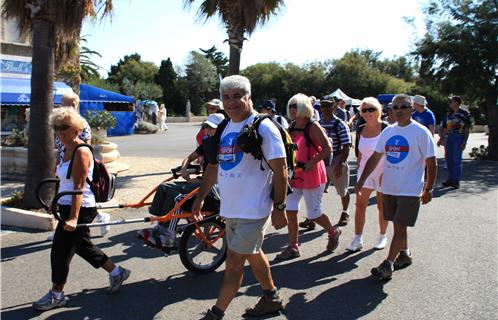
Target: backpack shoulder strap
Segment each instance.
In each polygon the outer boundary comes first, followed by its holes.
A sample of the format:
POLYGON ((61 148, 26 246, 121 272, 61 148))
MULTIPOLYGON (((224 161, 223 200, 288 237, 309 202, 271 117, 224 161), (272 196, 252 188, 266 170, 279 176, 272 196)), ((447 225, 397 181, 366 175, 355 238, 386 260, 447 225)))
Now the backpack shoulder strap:
POLYGON ((92 154, 93 161, 95 162, 95 159, 93 155, 93 148, 89 145, 85 143, 81 143, 83 144, 79 144, 74 148, 69 165, 66 177, 68 179, 70 179, 72 171, 72 168, 73 162, 77 149, 81 147, 88 147, 90 150, 92 154))
POLYGON ((309 147, 310 144, 318 153, 318 148, 312 140, 311 138, 310 131, 311 125, 317 120, 311 120, 307 122, 304 128, 304 135, 306 142, 306 143, 309 147))
POLYGON ((224 130, 227 126, 230 119, 226 118, 218 125, 218 126, 215 133, 214 137, 215 137, 216 144, 219 145, 221 138, 221 136, 224 130))
POLYGON ((356 128, 355 146, 355 154, 357 158, 359 154, 359 143, 361 136, 362 131, 366 124, 362 124, 356 128))

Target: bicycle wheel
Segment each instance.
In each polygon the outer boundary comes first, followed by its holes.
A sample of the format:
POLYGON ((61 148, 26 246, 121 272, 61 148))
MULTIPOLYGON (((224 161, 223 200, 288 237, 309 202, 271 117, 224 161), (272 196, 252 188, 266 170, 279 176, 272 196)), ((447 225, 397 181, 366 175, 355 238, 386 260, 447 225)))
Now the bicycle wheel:
POLYGON ((180 240, 179 250, 179 254, 182 264, 190 271, 197 274, 206 274, 214 271, 225 261, 227 249, 227 243, 225 235, 225 224, 218 219, 212 219, 187 227, 183 233, 180 240))

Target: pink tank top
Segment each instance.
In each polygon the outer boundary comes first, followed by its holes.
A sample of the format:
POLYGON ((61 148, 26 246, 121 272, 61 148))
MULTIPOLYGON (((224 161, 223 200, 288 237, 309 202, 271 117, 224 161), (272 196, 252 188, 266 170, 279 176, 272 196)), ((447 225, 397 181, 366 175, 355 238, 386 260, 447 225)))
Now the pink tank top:
MULTIPOLYGON (((326 171, 324 161, 321 161, 313 167, 310 171, 306 172, 302 170, 298 170, 294 173, 294 177, 291 181, 291 186, 295 188, 304 189, 311 189, 316 188, 327 182, 326 171)), ((316 150, 310 143, 310 147, 306 146, 306 140, 304 137, 304 132, 300 131, 294 131, 292 134, 292 138, 298 147, 296 156, 297 162, 306 163, 311 159, 313 159, 322 149, 320 145, 315 141, 313 141, 318 150, 316 150)))

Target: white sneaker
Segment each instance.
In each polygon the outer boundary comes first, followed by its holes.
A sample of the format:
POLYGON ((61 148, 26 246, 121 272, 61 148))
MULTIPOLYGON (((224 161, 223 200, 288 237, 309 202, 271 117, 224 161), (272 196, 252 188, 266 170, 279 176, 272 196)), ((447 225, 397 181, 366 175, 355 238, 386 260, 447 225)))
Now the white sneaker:
MULTIPOLYGON (((110 214, 106 213, 98 213, 98 214, 96 217, 96 222, 109 222, 110 220, 110 214)), ((110 226, 108 225, 106 226, 101 226, 100 228, 100 232, 101 236, 105 236, 109 231, 110 230, 110 226)))
POLYGON ((361 240, 357 238, 356 237, 346 249, 348 251, 354 252, 359 251, 363 248, 363 244, 361 240))
POLYGON ((380 235, 382 236, 379 236, 377 243, 374 247, 374 249, 379 250, 381 250, 385 248, 387 244, 387 237, 384 235, 380 235))

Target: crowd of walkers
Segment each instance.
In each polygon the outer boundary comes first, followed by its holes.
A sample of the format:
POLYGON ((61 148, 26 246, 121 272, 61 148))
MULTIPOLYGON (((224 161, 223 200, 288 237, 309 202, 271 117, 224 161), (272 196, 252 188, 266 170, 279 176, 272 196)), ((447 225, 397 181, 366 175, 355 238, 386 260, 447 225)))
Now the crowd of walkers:
MULTIPOLYGON (((357 180, 355 188, 354 235, 346 249, 353 252, 361 250, 365 244, 363 236, 365 217, 371 195, 375 192, 379 225, 379 233, 373 247, 378 250, 388 247, 387 229, 391 221, 393 234, 386 257, 379 265, 371 270, 372 275, 382 280, 390 279, 394 271, 409 266, 412 262, 412 256, 408 243, 408 228, 415 225, 421 204, 430 203, 437 173, 437 165, 434 138, 435 118, 423 96, 396 95, 390 104, 388 116, 384 116, 383 107, 376 98, 370 97, 363 99, 357 114, 352 114, 343 108, 343 101, 337 97, 325 96, 318 100, 300 93, 290 98, 287 104, 285 116, 279 115, 274 101, 264 101, 260 111, 271 116, 262 120, 258 130, 264 162, 257 159, 237 146, 237 137, 244 127, 253 122, 257 115, 251 97, 251 84, 247 78, 237 75, 224 78, 220 85, 221 100, 213 99, 207 103, 209 116, 196 136, 198 147, 183 163, 184 168, 195 159, 200 160, 204 168, 203 180, 195 180, 200 190, 192 206, 192 214, 200 216, 200 210, 215 184, 220 196, 220 216, 225 219, 228 248, 225 273, 215 305, 207 311, 202 319, 222 319, 226 310, 241 286, 245 261, 249 263, 254 274, 262 289, 262 295, 255 306, 246 310, 247 316, 265 316, 283 309, 282 298, 273 279, 268 259, 262 249, 265 233, 270 224, 278 230, 287 227, 288 244, 275 259, 286 260, 300 258, 299 227, 312 230, 317 224, 326 230, 327 240, 326 250, 333 253, 338 247, 341 229, 350 222, 350 164, 348 160, 352 147, 356 156, 357 180), (297 148, 296 156, 297 168, 290 180, 288 176, 285 145, 277 126, 282 126, 290 135, 297 148), (329 215, 323 208, 323 195, 332 184, 340 198, 338 221, 334 226, 329 215), (216 150, 206 150, 202 141, 214 136, 218 129, 216 150), (305 220, 299 223, 300 200, 303 199, 305 220), (287 193, 289 180, 293 192, 287 193), (216 157, 203 157, 214 152, 216 157), (353 144, 352 127, 356 132, 353 144)), ((51 255, 53 287, 46 296, 33 304, 36 309, 45 310, 65 305, 62 289, 65 283, 71 259, 76 252, 96 268, 102 267, 111 274, 109 292, 115 292, 131 273, 124 268, 117 266, 99 249, 92 244, 88 237, 88 228, 75 228, 76 222, 93 220, 97 213, 91 191, 85 183, 85 178, 90 178, 93 167, 89 151, 81 147, 72 155, 75 146, 83 142, 79 137, 84 125, 77 113, 64 109, 53 113, 52 123, 57 136, 64 146, 57 169, 58 176, 66 177, 68 160, 75 156, 74 174, 60 185, 83 190, 83 195, 61 198, 60 202, 61 214, 66 220, 57 226, 51 255)), ((449 178, 443 185, 459 188, 461 172, 461 155, 467 141, 470 116, 460 108, 461 98, 453 97, 450 104, 451 110, 443 122, 438 145, 445 144, 449 178)))

